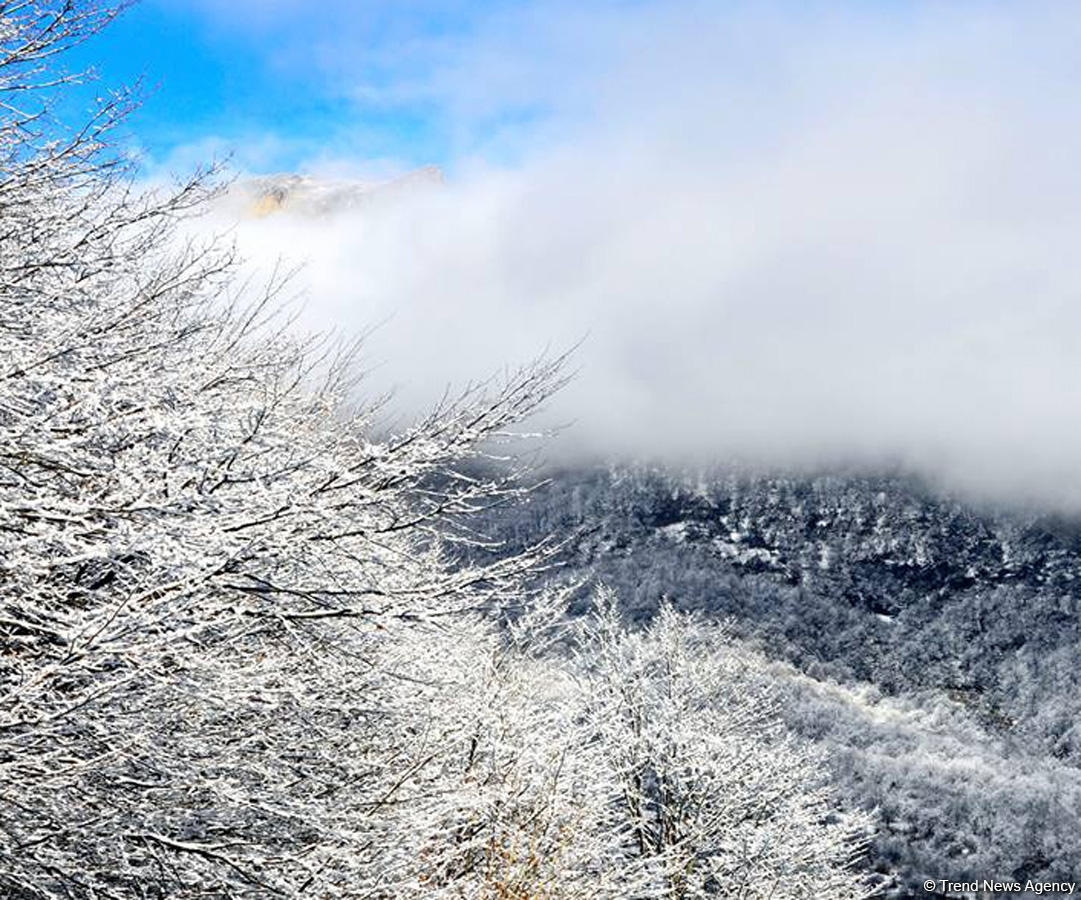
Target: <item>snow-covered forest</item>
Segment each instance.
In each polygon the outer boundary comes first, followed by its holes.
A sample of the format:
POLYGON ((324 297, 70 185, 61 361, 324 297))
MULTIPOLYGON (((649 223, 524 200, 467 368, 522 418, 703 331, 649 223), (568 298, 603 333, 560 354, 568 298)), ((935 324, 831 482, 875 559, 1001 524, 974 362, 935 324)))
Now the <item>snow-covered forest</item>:
POLYGON ((991 870, 1022 882, 1076 882, 1081 875, 1081 744, 1078 737, 1079 651, 1077 579, 1081 578, 1081 523, 1065 515, 975 504, 904 472, 763 472, 731 467, 691 473, 644 465, 613 465, 557 471, 525 504, 490 515, 490 530, 514 548, 541 534, 572 534, 554 578, 586 577, 602 581, 619 594, 629 618, 646 622, 666 604, 728 623, 731 633, 769 656, 785 724, 825 753, 837 789, 851 806, 876 813, 867 864, 897 877, 896 896, 926 896, 922 885, 948 871, 969 884, 991 870))
POLYGON ((535 898, 860 897, 874 889, 863 852, 876 821, 832 790, 823 751, 786 725, 787 689, 765 658, 721 625, 661 606, 646 624, 629 622, 620 590, 547 578, 567 547, 558 532, 494 551, 485 530, 493 507, 514 505, 529 485, 515 463, 515 429, 562 385, 563 360, 549 357, 447 398, 420 421, 390 436, 374 431, 352 348, 296 332, 273 272, 261 288, 239 278, 229 245, 183 238, 185 220, 201 211, 216 189, 216 172, 201 172, 171 191, 138 190, 116 131, 132 106, 127 94, 110 94, 92 119, 74 124, 56 114, 73 79, 65 52, 109 23, 113 11, 90 0, 22 0, 0 4, 0 699, 0 891, 12 898, 320 897, 535 898))

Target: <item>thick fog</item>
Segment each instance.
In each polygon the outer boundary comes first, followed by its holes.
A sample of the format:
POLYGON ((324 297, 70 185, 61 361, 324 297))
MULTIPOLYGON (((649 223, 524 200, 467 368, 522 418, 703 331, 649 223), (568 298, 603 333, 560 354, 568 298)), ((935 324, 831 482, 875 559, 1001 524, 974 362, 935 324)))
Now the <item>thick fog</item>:
MULTIPOLYGON (((351 332, 375 326, 366 348, 370 391, 396 386, 402 409, 419 409, 444 389, 579 342, 574 382, 548 405, 551 422, 573 422, 552 447, 554 453, 605 452, 705 458, 734 455, 769 462, 902 461, 988 494, 1081 506, 1081 57, 1081 14, 1075 7, 1033 4, 857 5, 843 19, 819 4, 718 10, 723 4, 628 3, 583 12, 548 4, 478 19, 471 29, 423 47, 425 64, 397 78, 389 63, 375 88, 350 68, 348 46, 322 50, 327 73, 381 104, 434 108, 455 137, 443 184, 427 183, 357 209, 314 215, 299 211, 244 217, 237 233, 242 251, 262 266, 278 254, 305 262, 306 325, 351 332)), ((319 160, 312 169, 365 170, 363 146, 353 159, 319 160)))

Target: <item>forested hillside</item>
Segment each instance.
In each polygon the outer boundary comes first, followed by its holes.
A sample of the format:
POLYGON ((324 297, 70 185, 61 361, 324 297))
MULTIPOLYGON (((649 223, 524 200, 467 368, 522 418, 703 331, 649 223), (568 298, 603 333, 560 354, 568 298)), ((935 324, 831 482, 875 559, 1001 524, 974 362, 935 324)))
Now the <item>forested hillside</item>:
POLYGON ((911 890, 944 872, 1000 872, 1051 879, 1081 874, 1079 802, 1081 798, 1081 629, 1081 521, 1020 510, 982 508, 941 493, 911 475, 844 472, 801 474, 724 469, 690 474, 656 467, 628 466, 558 470, 521 506, 501 511, 493 524, 512 547, 542 534, 576 535, 565 552, 563 577, 581 575, 602 580, 626 598, 632 617, 647 621, 664 601, 728 621, 735 632, 806 676, 787 683, 798 702, 788 712, 795 727, 829 747, 836 771, 849 797, 882 813, 882 826, 873 846, 880 866, 901 865, 911 890))

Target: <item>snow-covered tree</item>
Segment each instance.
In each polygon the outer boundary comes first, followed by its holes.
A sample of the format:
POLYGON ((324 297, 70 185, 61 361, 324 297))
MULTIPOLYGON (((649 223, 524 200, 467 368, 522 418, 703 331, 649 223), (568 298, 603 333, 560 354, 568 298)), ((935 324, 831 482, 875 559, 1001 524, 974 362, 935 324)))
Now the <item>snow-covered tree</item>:
POLYGON ((32 98, 65 82, 50 75, 53 56, 109 19, 110 11, 84 2, 0 4, 0 279, 0 680, 0 877, 7 892, 46 896, 308 893, 338 896, 372 881, 383 849, 368 832, 379 827, 381 773, 397 765, 404 748, 381 725, 392 655, 382 648, 391 622, 431 620, 519 595, 521 575, 539 555, 532 552, 485 566, 456 564, 455 543, 470 539, 461 517, 518 489, 504 476, 481 478, 469 466, 559 385, 559 361, 541 363, 449 399, 422 421, 391 439, 372 440, 369 412, 348 413, 349 357, 276 324, 274 285, 257 299, 235 282, 229 249, 180 242, 176 223, 209 196, 203 176, 165 195, 135 193, 106 139, 124 104, 111 99, 85 130, 66 132, 32 98))
POLYGON ((627 837, 629 859, 651 875, 651 896, 685 900, 710 897, 772 898, 857 897, 869 895, 867 886, 855 868, 866 826, 861 817, 838 815, 823 779, 822 759, 809 747, 785 736, 762 659, 733 643, 721 627, 702 625, 665 606, 648 629, 630 633, 621 627, 613 598, 602 594, 597 613, 584 622, 580 660, 589 677, 586 715, 619 792, 616 807, 627 837))
POLYGON ((412 880, 400 879, 397 896, 529 900, 632 896, 618 889, 622 882, 615 862, 621 849, 616 838, 602 829, 608 793, 600 781, 597 748, 584 741, 581 726, 582 697, 574 673, 564 659, 535 653, 494 630, 490 622, 463 622, 441 641, 414 630, 409 672, 420 686, 409 705, 421 728, 431 735, 434 760, 414 786, 410 814, 393 822, 400 832, 392 844, 403 848, 402 868, 414 872, 412 880))

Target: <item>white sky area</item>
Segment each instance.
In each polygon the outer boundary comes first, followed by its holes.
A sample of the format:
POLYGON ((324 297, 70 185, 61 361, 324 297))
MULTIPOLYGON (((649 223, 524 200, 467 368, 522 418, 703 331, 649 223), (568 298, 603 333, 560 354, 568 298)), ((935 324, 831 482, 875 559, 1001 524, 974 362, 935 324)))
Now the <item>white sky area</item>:
MULTIPOLYGON (((305 261, 306 326, 352 333, 376 325, 366 349, 371 391, 397 387, 401 409, 419 409, 445 388, 577 343, 575 382, 548 404, 550 420, 575 423, 553 445, 553 453, 599 452, 704 459, 735 455, 774 463, 901 460, 963 489, 1081 509, 1081 21, 1081 7, 1074 5, 941 3, 886 15, 886 2, 864 15, 830 16, 827 7, 717 12, 721 4, 612 4, 592 13, 549 4, 494 15, 466 34, 426 47, 425 66, 374 87, 358 75, 354 90, 385 103, 432 103, 465 134, 485 136, 449 166, 446 185, 412 192, 373 210, 323 218, 281 215, 240 225, 239 247, 258 266, 278 256, 305 261)), ((349 46, 323 46, 319 63, 350 86, 349 46)), ((362 152, 354 159, 318 161, 336 173, 365 170, 362 152)))

